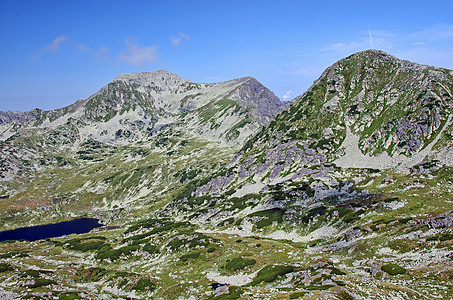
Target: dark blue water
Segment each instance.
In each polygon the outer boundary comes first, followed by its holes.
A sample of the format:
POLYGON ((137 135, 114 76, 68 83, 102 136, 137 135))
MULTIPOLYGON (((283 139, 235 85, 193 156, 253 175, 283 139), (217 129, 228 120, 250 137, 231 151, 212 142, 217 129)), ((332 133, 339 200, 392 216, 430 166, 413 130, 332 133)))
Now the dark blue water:
POLYGON ((86 233, 95 228, 99 227, 104 225, 99 223, 99 220, 94 218, 82 218, 73 220, 45 225, 34 226, 30 227, 22 228, 0 232, 0 241, 11 240, 19 240, 23 239, 29 241, 33 241, 56 237, 71 234, 77 234, 86 233))

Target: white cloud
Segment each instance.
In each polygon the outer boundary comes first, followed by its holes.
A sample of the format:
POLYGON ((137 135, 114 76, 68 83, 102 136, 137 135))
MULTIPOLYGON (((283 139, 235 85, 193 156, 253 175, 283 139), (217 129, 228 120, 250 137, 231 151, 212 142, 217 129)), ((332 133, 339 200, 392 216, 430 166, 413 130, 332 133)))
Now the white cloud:
POLYGON ((292 90, 289 90, 282 96, 283 100, 286 100, 290 99, 291 95, 293 92, 292 90))
POLYGON ((136 67, 140 67, 144 65, 150 65, 156 60, 158 47, 156 45, 148 46, 142 46, 138 44, 135 41, 127 40, 125 42, 126 47, 126 51, 121 54, 117 56, 117 60, 119 61, 128 63, 136 67))
POLYGON ((415 62, 421 64, 431 65, 437 67, 445 68, 453 70, 453 47, 443 49, 441 48, 434 48, 423 45, 423 46, 401 49, 400 49, 390 54, 392 54, 399 58, 404 59, 415 62))
POLYGON ((291 66, 286 66, 280 69, 276 70, 276 73, 280 75, 288 76, 307 77, 311 77, 320 75, 323 70, 322 66, 300 66, 296 64, 291 66))
POLYGON ((79 43, 75 43, 74 45, 80 52, 84 53, 88 53, 92 55, 97 59, 100 59, 107 60, 107 56, 110 52, 110 49, 107 47, 103 46, 96 50, 86 45, 79 43))
MULTIPOLYGON (((453 68, 453 25, 445 24, 435 24, 435 25, 410 32, 395 32, 372 30, 371 32, 373 45, 375 49, 379 49, 387 52, 399 58, 422 64, 433 65, 437 67, 453 68)), ((348 42, 342 42, 331 44, 322 50, 335 58, 341 58, 356 52, 369 49, 371 40, 370 33, 364 34, 348 42)))
POLYGON ((67 42, 69 39, 69 37, 62 35, 57 37, 52 41, 52 42, 41 51, 41 53, 51 52, 55 52, 54 53, 59 51, 63 43, 67 42))
POLYGON ((177 36, 172 36, 169 38, 171 41, 173 46, 178 46, 184 40, 188 40, 191 38, 185 34, 179 31, 177 36))
POLYGON ((342 54, 353 53, 369 49, 371 48, 371 44, 374 49, 384 49, 389 50, 395 47, 395 39, 396 35, 390 32, 386 31, 372 30, 365 31, 362 37, 358 37, 354 40, 347 42, 340 42, 329 45, 322 50, 329 52, 331 51, 335 52, 339 52, 342 54))
POLYGON ((94 50, 90 47, 80 43, 76 43, 75 46, 80 52, 87 52, 92 53, 94 50))
POLYGON ((411 34, 411 38, 416 39, 414 40, 429 41, 449 41, 451 42, 453 38, 453 25, 441 24, 435 24, 433 26, 411 34))
POLYGON ((59 35, 61 36, 56 37, 53 41, 40 51, 32 58, 35 59, 40 59, 42 54, 49 52, 55 53, 59 51, 62 45, 68 41, 69 39, 69 37, 64 35, 59 35))

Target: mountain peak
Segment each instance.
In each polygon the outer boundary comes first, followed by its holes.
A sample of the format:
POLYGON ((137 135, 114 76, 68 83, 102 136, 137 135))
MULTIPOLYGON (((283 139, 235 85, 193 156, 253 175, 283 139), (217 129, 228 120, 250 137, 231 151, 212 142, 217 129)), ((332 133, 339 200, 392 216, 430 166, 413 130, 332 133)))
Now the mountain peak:
POLYGON ((126 82, 133 83, 146 86, 152 85, 156 85, 160 86, 165 85, 180 85, 184 83, 188 83, 189 81, 174 74, 165 70, 160 69, 150 72, 141 72, 137 73, 125 74, 120 75, 113 80, 113 82, 121 81, 126 82))
POLYGON ((392 56, 386 52, 382 50, 374 49, 366 49, 368 50, 361 51, 354 54, 353 55, 353 56, 358 55, 375 55, 392 56))
POLYGON ((404 69, 408 68, 414 70, 424 69, 429 68, 433 68, 432 66, 424 65, 419 64, 414 62, 402 59, 389 54, 384 51, 375 49, 370 49, 355 53, 337 62, 332 66, 336 66, 339 64, 345 64, 364 65, 368 65, 372 67, 375 67, 379 65, 392 65, 401 67, 404 69))
POLYGON ((353 61, 354 61, 355 64, 357 61, 368 62, 372 62, 377 60, 382 61, 392 61, 394 62, 399 61, 403 61, 396 57, 389 54, 381 50, 371 49, 355 53, 337 62, 339 63, 343 63, 353 61))

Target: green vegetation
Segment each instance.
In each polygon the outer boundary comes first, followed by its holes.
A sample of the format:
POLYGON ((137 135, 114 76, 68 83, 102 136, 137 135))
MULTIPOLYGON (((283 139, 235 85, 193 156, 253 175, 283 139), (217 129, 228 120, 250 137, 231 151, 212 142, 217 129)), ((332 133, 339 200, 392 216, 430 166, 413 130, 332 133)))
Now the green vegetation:
POLYGON ((453 80, 451 71, 401 62, 378 51, 365 51, 339 62, 327 70, 309 91, 296 99, 266 127, 258 128, 256 135, 247 138, 248 130, 256 128, 256 108, 237 98, 243 95, 267 96, 256 83, 236 86, 234 81, 220 86, 186 82, 158 76, 156 85, 139 86, 134 80, 114 81, 91 98, 71 107, 49 112, 35 111, 30 115, 34 128, 25 123, 10 125, 11 136, 1 141, 0 176, 5 176, 0 187, 0 225, 4 230, 21 226, 66 220, 75 216, 99 216, 107 226, 82 235, 54 238, 36 242, 8 241, 0 242, 0 290, 17 293, 17 298, 94 299, 100 298, 177 299, 273 299, 332 298, 349 300, 353 297, 417 299, 422 298, 453 299, 451 270, 453 234, 449 226, 452 214, 453 167, 445 165, 453 136, 453 125, 450 121, 453 80), (357 137, 359 150, 373 160, 386 153, 393 158, 429 149, 428 144, 437 139, 426 159, 409 169, 341 168, 335 164, 345 150, 342 146, 348 129, 357 137), (254 275, 245 286, 223 286, 215 292, 225 294, 214 296, 215 285, 254 275), (161 85, 169 81, 171 97, 161 96, 164 106, 153 103, 158 97, 161 85), (50 127, 45 126, 52 120, 58 120, 50 127), (92 126, 101 130, 91 132, 92 126))
POLYGON ((233 258, 232 260, 225 265, 225 269, 232 271, 236 271, 241 270, 247 267, 248 266, 253 266, 256 264, 256 260, 254 259, 250 259, 244 258, 240 256, 240 257, 233 258))
POLYGON ((255 223, 256 228, 260 229, 261 228, 271 225, 273 222, 282 223, 285 212, 286 211, 278 208, 268 209, 270 210, 259 211, 248 215, 248 217, 258 217, 261 219, 255 223))
POLYGON ((201 253, 200 251, 196 251, 194 252, 193 252, 186 254, 182 256, 181 256, 180 260, 183 262, 185 262, 190 259, 195 259, 199 257, 201 253))
POLYGON ((104 245, 103 247, 98 250, 95 257, 102 260, 107 259, 114 261, 118 259, 122 256, 127 256, 131 254, 131 253, 140 249, 140 246, 138 245, 124 246, 117 249, 113 249, 110 245, 104 245))
POLYGON ((155 245, 149 244, 145 244, 143 248, 143 251, 145 251, 151 254, 155 254, 160 252, 157 246, 155 245))
POLYGON ((331 274, 338 275, 346 275, 346 273, 340 270, 339 269, 332 266, 330 266, 327 268, 331 270, 331 274))
POLYGON ((57 283, 53 280, 41 278, 34 278, 31 283, 27 284, 26 286, 30 288, 36 288, 44 286, 47 286, 52 284, 56 284, 57 283))
POLYGON ((229 293, 227 294, 223 294, 215 297, 211 296, 211 297, 207 299, 211 300, 231 300, 240 299, 241 297, 241 295, 244 291, 244 289, 240 287, 234 286, 229 286, 229 293))
MULTIPOLYGON (((154 219, 149 219, 137 222, 129 227, 125 232, 126 233, 137 231, 138 229, 147 228, 147 229, 152 228, 152 230, 147 234, 151 235, 167 231, 181 227, 190 225, 189 223, 181 222, 174 222, 164 218, 162 219, 154 219)), ((142 239, 145 235, 138 235, 128 238, 133 240, 136 239, 142 239)))
POLYGON ((446 233, 440 234, 430 237, 429 237, 425 240, 430 241, 446 241, 453 240, 453 234, 452 234, 448 232, 446 233))
POLYGON ((6 263, 0 263, 0 273, 14 270, 14 269, 10 264, 6 263))
POLYGON ((92 251, 99 249, 106 244, 104 242, 105 238, 101 238, 95 237, 94 238, 86 239, 74 239, 67 241, 67 248, 71 250, 74 250, 83 252, 92 251))
POLYGON ((404 274, 406 273, 406 269, 396 264, 392 263, 384 265, 381 268, 383 271, 391 275, 395 275, 404 274))
POLYGON ((306 293, 307 295, 307 292, 294 292, 296 293, 291 293, 290 295, 290 299, 298 299, 302 298, 306 293))
POLYGON ((201 247, 205 248, 212 244, 216 243, 218 240, 210 237, 204 234, 199 233, 195 233, 191 235, 177 236, 173 237, 169 243, 168 242, 168 247, 173 250, 177 250, 183 247, 192 248, 196 248, 201 247))
POLYGON ((80 269, 77 273, 76 275, 78 279, 82 282, 89 282, 98 281, 103 277, 109 273, 106 269, 94 267, 89 268, 85 269, 80 269))
POLYGON ((155 289, 155 285, 150 279, 144 278, 142 278, 137 281, 133 288, 135 290, 144 292, 145 291, 152 291, 155 289))
POLYGON ((73 292, 68 292, 64 293, 60 293, 56 296, 58 296, 58 299, 65 300, 81 299, 81 295, 79 293, 73 292))
POLYGON ((267 265, 257 273, 257 275, 250 284, 251 285, 256 285, 262 282, 272 282, 276 280, 277 278, 286 274, 294 271, 294 267, 290 266, 278 265, 267 265))

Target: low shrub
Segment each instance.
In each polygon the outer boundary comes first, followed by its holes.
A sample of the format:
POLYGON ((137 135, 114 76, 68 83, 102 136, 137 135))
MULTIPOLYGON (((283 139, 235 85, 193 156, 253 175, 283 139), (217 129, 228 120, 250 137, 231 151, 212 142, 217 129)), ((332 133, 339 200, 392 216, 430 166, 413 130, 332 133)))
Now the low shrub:
POLYGON ((83 298, 77 293, 73 292, 68 292, 66 293, 59 293, 58 295, 58 299, 64 300, 81 299, 83 298))
POLYGON ((229 262, 225 265, 226 270, 235 271, 241 270, 248 266, 252 266, 256 264, 256 260, 254 259, 245 259, 241 257, 236 257, 238 258, 234 258, 229 262))
POLYGON ((91 268, 78 270, 80 271, 77 274, 77 276, 81 281, 86 282, 91 282, 100 280, 102 277, 108 273, 108 271, 102 268, 93 267, 91 268))
POLYGON ((299 299, 303 297, 306 293, 307 292, 295 292, 291 294, 290 295, 290 299, 299 299))
POLYGON ((145 247, 144 245, 143 250, 151 254, 154 254, 159 253, 159 250, 157 246, 155 245, 149 244, 145 244, 145 247))
POLYGON ((147 291, 152 291, 155 289, 155 285, 150 279, 144 278, 140 278, 142 279, 139 279, 132 289, 135 290, 144 292, 147 291))
POLYGON ((235 221, 235 219, 233 218, 229 218, 225 220, 220 223, 219 226, 226 226, 234 223, 235 221))
POLYGON ((25 275, 31 277, 38 277, 40 276, 40 272, 37 270, 27 270, 22 273, 25 275))
POLYGON ((34 278, 32 282, 27 285, 26 286, 30 288, 35 288, 49 285, 54 284, 56 284, 57 283, 53 280, 41 278, 34 278))
POLYGON ((447 232, 441 235, 437 235, 426 238, 427 241, 444 241, 451 240, 453 239, 453 235, 447 232))
POLYGON ((229 286, 229 293, 227 294, 222 294, 218 296, 212 296, 207 299, 209 300, 213 300, 211 299, 220 300, 232 300, 239 299, 241 298, 241 294, 244 292, 243 288, 236 286, 229 286))
POLYGON ((326 213, 327 209, 325 206, 319 206, 314 208, 313 208, 308 211, 307 212, 303 217, 302 219, 304 223, 310 223, 308 222, 314 218, 314 217, 323 215, 326 213))
POLYGON ((96 256, 99 259, 109 259, 113 261, 117 260, 118 259, 123 255, 127 256, 128 255, 135 251, 139 250, 141 245, 137 245, 125 246, 118 249, 112 249, 110 245, 101 248, 97 251, 96 256))
POLYGON ((286 211, 278 208, 274 208, 269 210, 259 211, 248 215, 248 217, 262 217, 262 219, 255 223, 255 226, 259 229, 270 225, 275 221, 279 223, 283 222, 283 217, 285 212, 286 211))
POLYGON ((293 266, 275 265, 268 265, 266 266, 260 270, 257 275, 250 284, 251 285, 255 285, 262 282, 271 282, 275 281, 278 277, 293 272, 294 268, 293 266))
POLYGON ((315 285, 311 284, 311 285, 304 287, 305 289, 310 290, 326 290, 334 286, 332 285, 315 285))
POLYGON ((404 274, 406 273, 406 269, 396 264, 392 263, 388 264, 381 267, 381 270, 391 275, 395 275, 404 274))
POLYGON ((327 268, 330 269, 332 274, 337 275, 346 275, 346 273, 340 270, 339 269, 332 266, 327 268))
POLYGON ((197 233, 194 235, 182 236, 178 236, 172 239, 168 244, 169 247, 173 250, 177 250, 184 246, 186 246, 189 248, 204 247, 208 247, 211 243, 215 243, 219 241, 218 240, 201 233, 197 233))
POLYGON ((199 257, 201 253, 199 252, 201 251, 195 251, 197 252, 192 252, 181 256, 180 259, 181 261, 185 262, 190 259, 195 259, 199 257))
POLYGON ((15 269, 10 265, 6 263, 0 263, 0 273, 2 272, 11 271, 15 269))

